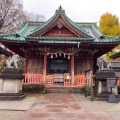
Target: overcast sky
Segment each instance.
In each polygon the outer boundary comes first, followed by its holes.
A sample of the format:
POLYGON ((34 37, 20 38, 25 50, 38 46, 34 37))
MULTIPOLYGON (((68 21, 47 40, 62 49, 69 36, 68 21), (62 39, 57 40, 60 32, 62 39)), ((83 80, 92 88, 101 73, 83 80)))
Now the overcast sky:
POLYGON ((25 10, 29 12, 32 12, 46 16, 45 17, 47 21, 49 19, 55 14, 55 10, 61 5, 63 9, 64 9, 66 14, 69 18, 75 22, 98 22, 99 24, 100 16, 103 14, 107 12, 117 16, 119 19, 120 22, 120 3, 119 5, 120 0, 23 0, 24 7, 24 11, 25 10))

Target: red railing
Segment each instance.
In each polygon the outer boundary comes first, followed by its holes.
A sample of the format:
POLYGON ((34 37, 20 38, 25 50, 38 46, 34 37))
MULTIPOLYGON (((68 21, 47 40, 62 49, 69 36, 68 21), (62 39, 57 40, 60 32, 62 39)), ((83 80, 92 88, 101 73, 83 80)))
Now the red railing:
MULTIPOLYGON (((25 77, 23 81, 23 84, 43 84, 43 75, 39 74, 32 74, 28 73, 23 75, 25 76, 25 77)), ((46 86, 53 86, 54 84, 54 76, 52 75, 46 75, 46 86)))
POLYGON ((28 74, 24 74, 25 77, 23 81, 23 84, 43 84, 43 75, 39 74, 32 74, 26 73, 28 74))
POLYGON ((53 86, 54 84, 54 75, 46 75, 46 86, 53 86))
POLYGON ((75 85, 77 86, 81 86, 79 87, 84 86, 84 82, 85 84, 84 80, 85 82, 84 75, 76 75, 75 78, 75 85))
POLYGON ((72 84, 71 80, 71 76, 68 74, 64 74, 64 86, 71 86, 71 82, 72 84))
MULTIPOLYGON (((26 73, 28 74, 24 74, 25 77, 23 81, 23 84, 43 84, 43 75, 41 74, 32 74, 26 73)), ((91 83, 89 75, 87 76, 86 77, 86 81, 84 75, 76 75, 74 76, 75 82, 75 86, 77 86, 81 87, 85 85, 86 83, 86 85, 90 85, 91 83)), ((54 86, 54 75, 46 75, 46 86, 54 86)), ((64 86, 71 86, 71 76, 66 74, 64 76, 64 86)), ((120 79, 118 79, 117 84, 118 85, 120 85, 120 79)), ((92 79, 92 83, 93 85, 93 81, 92 79)))
MULTIPOLYGON (((86 76, 86 80, 84 75, 75 75, 75 86, 77 86, 81 87, 85 85, 85 84, 90 86, 91 84, 90 76, 88 75, 86 76)), ((93 85, 93 81, 92 79, 92 83, 93 85)))

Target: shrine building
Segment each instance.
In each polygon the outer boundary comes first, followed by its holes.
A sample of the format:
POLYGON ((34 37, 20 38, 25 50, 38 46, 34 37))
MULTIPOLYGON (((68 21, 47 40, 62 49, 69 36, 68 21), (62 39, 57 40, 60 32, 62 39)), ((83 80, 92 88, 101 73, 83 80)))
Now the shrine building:
POLYGON ((57 85, 68 86, 80 86, 84 85, 84 71, 88 69, 93 69, 93 74, 95 73, 96 63, 97 58, 108 52, 118 45, 120 42, 120 38, 118 37, 112 37, 104 35, 101 34, 97 25, 98 24, 94 22, 92 23, 74 22, 65 14, 65 10, 60 6, 55 12, 55 13, 48 21, 44 22, 37 22, 27 21, 23 23, 20 29, 17 33, 9 34, 0 34, 0 43, 4 45, 12 51, 17 54, 24 58, 25 58, 24 69, 25 78, 24 81, 25 84, 34 84, 32 83, 40 84, 44 84, 47 86, 53 86, 57 85))

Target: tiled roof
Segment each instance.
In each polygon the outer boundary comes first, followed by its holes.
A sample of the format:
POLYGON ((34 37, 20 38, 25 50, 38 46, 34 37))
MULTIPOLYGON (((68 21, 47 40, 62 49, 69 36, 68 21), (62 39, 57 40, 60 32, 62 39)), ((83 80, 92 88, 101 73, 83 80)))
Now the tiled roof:
POLYGON ((97 25, 97 23, 76 23, 76 24, 87 32, 94 38, 95 38, 94 41, 95 45, 97 42, 98 44, 101 43, 105 43, 116 42, 120 42, 120 38, 119 37, 109 36, 103 35, 101 34, 97 25))
POLYGON ((28 40, 32 41, 36 40, 37 41, 45 43, 44 42, 48 43, 46 42, 51 43, 56 43, 54 42, 61 43, 71 43, 69 42, 74 43, 76 42, 77 43, 86 42, 90 41, 88 42, 93 42, 94 38, 86 38, 72 37, 63 37, 59 36, 61 37, 47 36, 42 36, 38 37, 27 37, 28 40))
POLYGON ((18 34, 0 34, 0 40, 5 41, 25 41, 25 37, 23 36, 18 36, 18 34))
POLYGON ((119 37, 115 37, 105 36, 100 33, 98 28, 97 23, 82 23, 78 22, 76 23, 74 22, 66 16, 65 12, 62 8, 61 5, 57 11, 56 9, 56 12, 54 16, 50 18, 47 22, 33 22, 27 21, 23 23, 20 30, 16 33, 7 35, 8 34, 0 34, 0 39, 1 41, 5 41, 12 42, 12 41, 17 42, 27 42, 29 40, 39 41, 43 41, 45 40, 50 42, 54 42, 55 40, 60 41, 64 41, 69 43, 70 41, 75 42, 92 42, 92 44, 111 44, 115 43, 118 44, 120 43, 120 39, 119 37), (49 26, 50 26, 57 20, 60 15, 64 20, 70 26, 76 31, 84 36, 84 38, 72 37, 61 37, 49 36, 35 37, 34 34, 36 34, 36 33, 44 30, 49 28, 49 26))

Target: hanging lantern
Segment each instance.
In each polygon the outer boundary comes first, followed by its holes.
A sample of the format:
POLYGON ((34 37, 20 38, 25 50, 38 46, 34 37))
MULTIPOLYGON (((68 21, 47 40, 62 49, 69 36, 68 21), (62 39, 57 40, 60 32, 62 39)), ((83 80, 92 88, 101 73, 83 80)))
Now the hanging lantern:
POLYGON ((59 56, 61 56, 61 52, 59 52, 59 56))
POLYGON ((57 58, 57 54, 56 52, 56 56, 57 58))
POLYGON ((51 58, 53 58, 53 55, 51 53, 51 58))
POLYGON ((49 52, 46 54, 49 55, 49 52))
POLYGON ((70 55, 68 55, 68 59, 70 59, 70 55))
POLYGON ((64 52, 64 56, 65 58, 65 54, 64 52))
POLYGON ((78 49, 79 47, 79 42, 78 44, 78 49))

